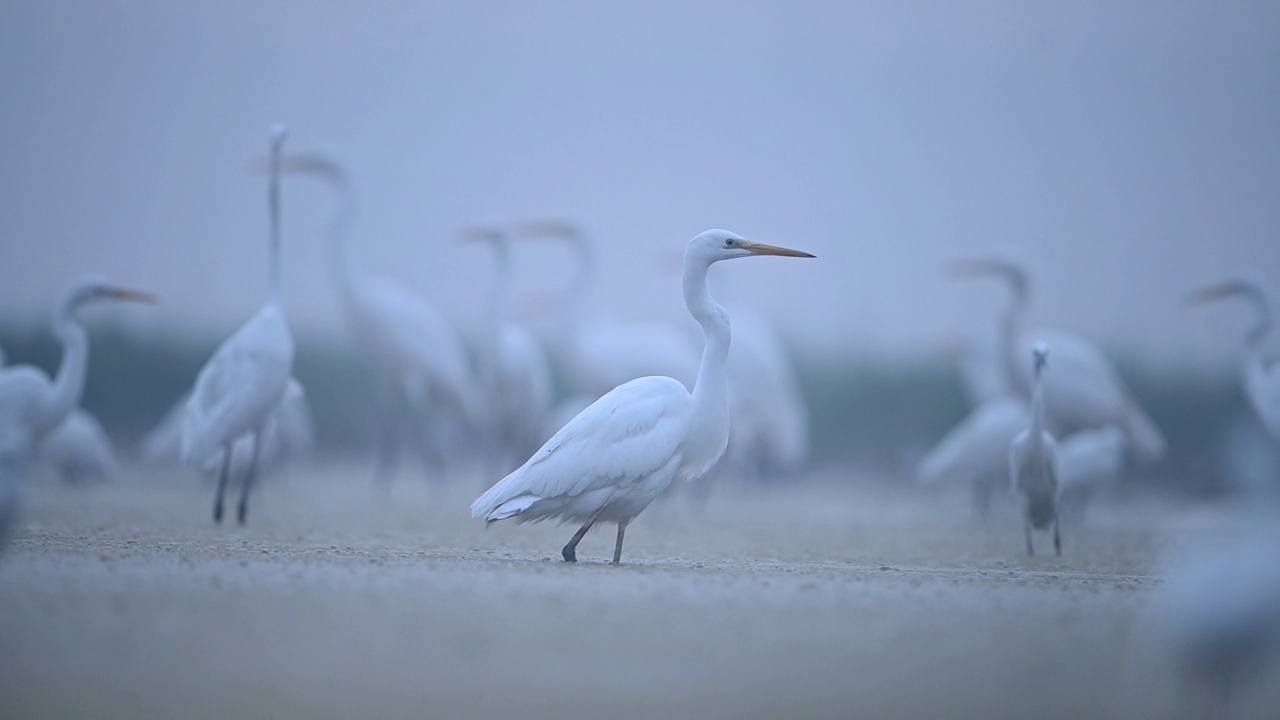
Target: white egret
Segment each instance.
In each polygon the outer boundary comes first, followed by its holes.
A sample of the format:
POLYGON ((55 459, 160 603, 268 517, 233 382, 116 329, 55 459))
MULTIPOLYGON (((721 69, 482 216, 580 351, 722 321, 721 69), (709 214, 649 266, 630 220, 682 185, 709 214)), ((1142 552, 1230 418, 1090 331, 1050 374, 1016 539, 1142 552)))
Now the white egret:
POLYGON ((339 208, 327 231, 331 274, 358 348, 373 364, 382 411, 375 479, 386 483, 394 475, 408 412, 412 407, 428 403, 455 424, 470 432, 483 427, 487 420, 482 394, 472 371, 470 358, 461 334, 440 309, 418 293, 391 278, 372 276, 360 270, 352 257, 348 239, 357 208, 356 195, 347 170, 337 159, 318 153, 292 153, 282 158, 282 171, 309 175, 323 181, 339 195, 339 208))
POLYGON ((1026 403, 1017 397, 1005 397, 986 401, 977 407, 942 439, 916 467, 916 479, 923 484, 959 483, 970 486, 975 510, 983 516, 987 513, 992 495, 1008 487, 1009 459, 1010 444, 1017 435, 1026 429, 1029 419, 1026 403))
POLYGON ((576 545, 597 521, 618 524, 613 563, 619 564, 626 525, 674 481, 695 479, 706 473, 723 455, 729 436, 727 361, 730 342, 729 314, 712 299, 707 287, 707 272, 714 262, 756 255, 814 257, 808 253, 751 242, 724 230, 708 230, 693 238, 686 251, 682 284, 687 310, 703 328, 705 344, 693 392, 671 377, 642 377, 618 386, 593 403, 560 430, 526 462, 479 497, 471 506, 472 517, 484 517, 488 523, 511 518, 519 522, 556 518, 584 523, 561 552, 565 562, 576 561, 576 545))
POLYGON ((654 320, 642 321, 618 321, 590 316, 590 295, 596 271, 591 244, 583 232, 571 222, 551 220, 526 223, 518 229, 523 237, 556 239, 567 242, 577 258, 577 269, 564 295, 553 342, 548 344, 568 386, 568 395, 581 394, 597 397, 632 379, 653 375, 669 376, 688 384, 692 382, 699 362, 696 346, 687 334, 674 324, 654 320))
POLYGON ((1022 498, 1026 553, 1033 556, 1032 529, 1047 529, 1051 523, 1055 554, 1061 556, 1061 550, 1057 504, 1059 490, 1056 445, 1054 437, 1047 429, 1043 375, 1048 357, 1048 348, 1038 344, 1032 351, 1033 380, 1030 409, 1030 425, 1013 439, 1009 452, 1011 490, 1022 498))
POLYGON ((1230 706, 1234 694, 1276 660, 1280 643, 1280 526, 1271 517, 1266 520, 1245 520, 1245 528, 1226 539, 1201 543, 1188 556, 1169 570, 1167 582, 1159 588, 1152 602, 1156 629, 1165 648, 1173 657, 1180 680, 1189 688, 1208 694, 1209 717, 1231 717, 1230 706))
POLYGON ((113 479, 118 474, 118 464, 111 441, 98 421, 94 416, 81 408, 76 408, 60 425, 45 438, 40 447, 40 454, 45 462, 66 482, 77 484, 87 481, 100 481, 113 479))
POLYGON ((1029 396, 1032 383, 1032 371, 1023 360, 1037 343, 1045 343, 1054 349, 1054 368, 1045 381, 1048 428, 1057 435, 1064 436, 1080 430, 1114 425, 1124 430, 1129 446, 1140 459, 1157 460, 1164 454, 1165 442, 1159 429, 1132 397, 1112 364, 1095 345, 1077 336, 1050 330, 1029 330, 1024 326, 1029 298, 1029 281, 1026 273, 1019 264, 1007 258, 990 257, 961 260, 953 263, 951 269, 956 274, 966 276, 997 277, 1007 284, 1013 296, 1000 323, 1000 358, 1011 387, 1025 399, 1029 396))
POLYGON ((489 246, 493 253, 494 269, 477 353, 481 380, 486 393, 491 433, 502 456, 502 471, 507 473, 519 458, 527 457, 544 441, 543 426, 552 406, 553 384, 550 365, 542 345, 528 327, 506 320, 507 293, 510 285, 510 249, 508 233, 495 228, 473 227, 463 230, 462 239, 468 242, 480 242, 489 246))
POLYGON ((1116 483, 1122 475, 1126 450, 1126 438, 1121 430, 1113 426, 1080 431, 1064 438, 1057 445, 1057 461, 1059 486, 1058 497, 1059 514, 1074 522, 1082 521, 1086 506, 1094 497, 1116 483))
POLYGON ((1266 345, 1272 328, 1274 303, 1271 291, 1261 280, 1251 276, 1243 276, 1199 290, 1188 299, 1195 304, 1233 297, 1242 299, 1252 305, 1256 316, 1254 323, 1245 338, 1246 355, 1242 371, 1242 383, 1249 402, 1257 416, 1273 438, 1280 442, 1280 363, 1265 357, 1266 345))
POLYGON ((181 454, 184 464, 201 465, 221 447, 224 456, 213 512, 214 522, 222 522, 223 498, 228 480, 234 445, 242 436, 252 435, 254 440, 252 457, 243 481, 237 511, 237 521, 243 525, 247 516, 248 498, 256 476, 265 425, 284 397, 292 371, 294 341, 279 300, 281 266, 279 158, 288 130, 278 124, 272 129, 269 192, 270 240, 270 287, 268 299, 261 309, 220 345, 199 373, 185 410, 181 454))
POLYGON ((797 470, 807 461, 809 448, 809 422, 808 411, 795 369, 781 339, 765 319, 752 313, 737 313, 734 322, 734 340, 727 366, 730 386, 731 428, 726 458, 737 470, 751 473, 780 474, 797 470))
POLYGON ((40 369, 27 365, 6 366, 0 369, 0 539, 16 523, 21 484, 25 480, 39 443, 71 414, 79 404, 86 377, 89 349, 88 335, 76 316, 82 307, 101 300, 156 302, 153 296, 134 290, 113 286, 98 278, 86 278, 76 282, 55 307, 52 323, 53 332, 62 345, 62 356, 58 371, 52 380, 40 369))

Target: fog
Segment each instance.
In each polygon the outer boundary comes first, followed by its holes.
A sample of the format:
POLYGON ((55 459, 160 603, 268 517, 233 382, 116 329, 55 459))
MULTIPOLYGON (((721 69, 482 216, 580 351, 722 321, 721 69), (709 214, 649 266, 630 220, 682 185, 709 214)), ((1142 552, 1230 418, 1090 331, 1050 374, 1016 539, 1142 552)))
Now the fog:
MULTIPOLYGON (((941 260, 998 246, 1015 248, 1029 259, 1036 281, 1035 321, 1065 326, 1157 366, 1233 358, 1238 346, 1236 313, 1190 314, 1179 303, 1189 289, 1246 267, 1280 277, 1280 44, 1280 8, 1268 3, 635 3, 205 3, 41 1, 0 5, 0 132, 4 147, 0 184, 0 303, 6 318, 40 317, 71 278, 90 271, 160 293, 163 308, 129 315, 142 326, 225 333, 261 303, 266 285, 265 180, 251 171, 276 120, 291 126, 291 150, 327 149, 349 163, 362 204, 354 239, 364 266, 408 281, 466 323, 476 317, 489 258, 453 240, 460 225, 551 216, 573 218, 598 242, 597 311, 618 317, 683 316, 671 259, 695 233, 712 226, 817 253, 813 263, 751 262, 718 269, 715 285, 729 309, 749 307, 775 320, 797 347, 828 356, 938 352, 989 324, 1002 296, 996 288, 944 280, 941 260)), ((291 178, 285 182, 285 305, 301 333, 341 333, 320 234, 334 200, 316 183, 291 178)), ((565 281, 569 257, 541 245, 516 254, 519 298, 555 291, 565 281)))

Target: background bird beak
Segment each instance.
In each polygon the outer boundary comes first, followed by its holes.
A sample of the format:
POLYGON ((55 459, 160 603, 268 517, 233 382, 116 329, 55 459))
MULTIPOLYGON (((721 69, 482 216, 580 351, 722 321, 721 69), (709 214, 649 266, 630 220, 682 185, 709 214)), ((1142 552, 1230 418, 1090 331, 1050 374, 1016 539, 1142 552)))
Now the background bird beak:
POLYGON ((531 239, 563 239, 580 237, 580 231, 572 222, 564 220, 535 220, 521 223, 516 226, 516 236, 531 239))
POLYGON ((759 243, 749 242, 744 245, 744 248, 754 255, 764 255, 807 258, 813 258, 817 257, 807 252, 759 243))
POLYGON ((1235 295, 1241 291, 1241 285, 1235 281, 1226 281, 1199 290, 1187 296, 1184 301, 1184 306, 1193 306, 1235 295))
POLYGON ((481 226, 470 226, 464 227, 457 231, 457 239, 459 243, 466 244, 485 242, 492 242, 501 238, 502 231, 493 228, 489 228, 481 226))
POLYGON ((151 304, 158 304, 159 298, 155 295, 142 291, 127 288, 113 287, 109 287, 105 289, 106 295, 115 299, 122 300, 140 302, 151 304))

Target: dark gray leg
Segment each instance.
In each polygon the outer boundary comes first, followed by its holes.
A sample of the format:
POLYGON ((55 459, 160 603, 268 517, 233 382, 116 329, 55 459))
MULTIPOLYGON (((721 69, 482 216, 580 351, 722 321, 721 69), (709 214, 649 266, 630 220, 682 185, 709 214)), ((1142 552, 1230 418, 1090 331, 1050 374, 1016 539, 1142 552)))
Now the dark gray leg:
POLYGON ((243 482, 237 513, 237 519, 240 526, 246 523, 249 493, 257 475, 262 443, 262 432, 260 428, 253 436, 253 449, 249 467, 243 482))
POLYGON ((1033 556, 1034 552, 1032 540, 1032 529, 1029 510, 1027 510, 1024 515, 1024 533, 1027 556, 1033 556))
POLYGON ((623 521, 618 523, 617 536, 612 564, 616 565, 620 564, 621 553, 622 549, 625 530, 629 521, 623 521))
POLYGON ((230 470, 232 453, 230 444, 224 446, 223 450, 224 454, 216 495, 213 516, 215 523, 221 523, 224 512, 224 504, 223 502, 225 490, 228 483, 230 470))
POLYGON ((562 556, 565 562, 576 562, 576 546, 595 522, 595 516, 594 516, 578 530, 562 550, 562 556))
POLYGON ((1056 556, 1061 557, 1061 544, 1059 530, 1059 517, 1057 512, 1055 511, 1053 523, 1053 538, 1056 556))

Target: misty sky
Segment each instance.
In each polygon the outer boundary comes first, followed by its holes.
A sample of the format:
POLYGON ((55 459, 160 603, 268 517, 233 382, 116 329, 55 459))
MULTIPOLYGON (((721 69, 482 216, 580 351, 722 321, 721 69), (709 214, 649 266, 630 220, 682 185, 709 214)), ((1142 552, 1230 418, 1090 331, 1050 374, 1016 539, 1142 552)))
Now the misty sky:
MULTIPOLYGON (((477 316, 489 270, 486 254, 451 239, 461 224, 552 216, 575 217, 599 243, 598 313, 612 316, 684 318, 672 257, 700 230, 723 226, 753 239, 810 250, 819 260, 754 259, 719 266, 712 284, 729 310, 750 308, 775 320, 803 349, 828 353, 936 351, 991 323, 1002 296, 993 288, 942 279, 940 260, 993 247, 1019 247, 1036 272, 1036 320, 1067 327, 1162 364, 1234 354, 1242 312, 1188 313, 1178 301, 1192 287, 1250 266, 1280 286, 1280 9, 1277 3, 636 2, 65 2, 10 0, 0 4, 0 248, 0 306, 7 318, 40 313, 72 278, 90 271, 162 294, 163 308, 129 311, 139 323, 227 332, 261 305, 266 287, 266 182, 250 171, 277 119, 291 126, 290 150, 328 149, 348 161, 363 208, 354 238, 365 268, 407 280, 464 322, 477 316)), ((333 196, 312 181, 288 177, 285 184, 285 304, 300 332, 342 332, 320 238, 333 196)), ((570 257, 560 249, 537 244, 517 252, 518 294, 554 291, 566 280, 570 257)))

